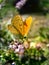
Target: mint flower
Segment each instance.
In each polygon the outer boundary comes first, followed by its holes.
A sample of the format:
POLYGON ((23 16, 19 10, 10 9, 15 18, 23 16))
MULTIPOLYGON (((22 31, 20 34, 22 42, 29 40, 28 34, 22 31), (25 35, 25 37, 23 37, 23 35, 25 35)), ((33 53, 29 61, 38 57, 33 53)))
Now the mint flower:
POLYGON ((17 9, 21 9, 26 2, 28 0, 20 0, 17 4, 16 2, 16 7, 17 9))

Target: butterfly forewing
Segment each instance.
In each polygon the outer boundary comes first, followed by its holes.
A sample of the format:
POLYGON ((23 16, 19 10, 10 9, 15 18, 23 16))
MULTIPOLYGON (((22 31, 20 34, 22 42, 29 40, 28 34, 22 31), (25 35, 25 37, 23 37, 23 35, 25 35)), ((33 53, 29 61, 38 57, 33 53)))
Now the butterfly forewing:
POLYGON ((20 15, 15 16, 12 20, 12 24, 19 32, 20 33, 23 35, 23 21, 20 15))
POLYGON ((23 28, 24 26, 24 33, 22 34, 27 35, 30 29, 32 21, 32 17, 31 16, 29 17, 25 20, 24 24, 23 28))

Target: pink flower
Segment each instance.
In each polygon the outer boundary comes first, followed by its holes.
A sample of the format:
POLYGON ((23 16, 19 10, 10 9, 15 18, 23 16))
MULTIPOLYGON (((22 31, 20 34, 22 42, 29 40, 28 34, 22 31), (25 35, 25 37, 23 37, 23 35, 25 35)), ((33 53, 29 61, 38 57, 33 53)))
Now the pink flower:
POLYGON ((16 45, 13 44, 12 47, 14 50, 16 47, 16 45))
POLYGON ((19 45, 18 46, 19 49, 23 49, 25 47, 22 45, 23 44, 19 45))
POLYGON ((18 53, 19 51, 19 49, 15 49, 15 51, 13 52, 18 53))
POLYGON ((19 49, 19 58, 22 58, 24 55, 24 49, 19 49))
POLYGON ((16 8, 21 9, 21 7, 25 4, 27 0, 21 0, 17 3, 16 4, 16 8))
POLYGON ((36 48, 39 50, 42 46, 42 44, 41 43, 37 43, 36 48))
POLYGON ((16 42, 13 44, 17 46, 19 44, 16 42))
POLYGON ((19 2, 16 4, 16 8, 21 9, 22 5, 22 4, 23 3, 19 2))
POLYGON ((22 54, 24 53, 24 49, 19 49, 19 53, 22 54))
POLYGON ((23 54, 24 52, 24 47, 21 43, 21 45, 18 45, 19 50, 19 54, 23 54))

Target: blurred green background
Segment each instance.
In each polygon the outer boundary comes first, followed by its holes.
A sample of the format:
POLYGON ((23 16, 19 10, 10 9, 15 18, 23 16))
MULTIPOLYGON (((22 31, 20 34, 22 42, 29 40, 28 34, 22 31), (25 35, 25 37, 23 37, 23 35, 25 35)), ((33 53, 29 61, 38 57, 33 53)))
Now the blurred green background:
MULTIPOLYGON (((42 39, 46 39, 46 43, 49 43, 49 0, 35 0, 36 4, 33 4, 36 5, 37 3, 38 7, 39 8, 36 8, 31 4, 29 4, 26 6, 30 5, 32 6, 29 8, 31 11, 31 13, 27 13, 27 10, 24 14, 23 12, 24 12, 22 7, 22 12, 23 14, 20 13, 21 9, 19 11, 15 6, 17 5, 15 5, 17 0, 0 0, 0 49, 7 49, 7 47, 12 40, 15 40, 15 36, 10 32, 8 31, 6 25, 7 27, 7 23, 11 21, 11 19, 14 15, 18 14, 23 15, 21 16, 25 18, 30 15, 33 17, 33 22, 32 27, 28 35, 29 39, 31 37, 37 37, 38 36, 42 38, 42 39), (32 7, 33 6, 33 9, 32 7), (38 9, 38 10, 37 11, 37 9, 38 9), (35 10, 36 10, 36 11, 35 12, 35 10)), ((44 62, 43 61, 42 65, 49 65, 49 58, 44 62)), ((49 57, 49 52, 47 56, 49 57)), ((33 2, 31 0, 29 1, 33 2)), ((37 65, 39 64, 40 65, 38 62, 37 65)), ((26 1, 28 2, 29 0, 26 1)), ((25 9, 25 8, 24 7, 24 9, 25 9)), ((40 40, 41 40, 41 39, 40 38, 40 40)), ((34 63, 34 65, 35 65, 35 64, 34 63)))
MULTIPOLYGON (((12 13, 13 14, 17 13, 17 12, 20 12, 20 10, 18 11, 17 8, 15 8, 16 5, 15 5, 17 1, 19 1, 19 0, 0 0, 0 19, 7 15, 8 14, 12 13)), ((27 0, 27 3, 28 1, 30 2, 33 2, 28 4, 26 4, 26 6, 31 6, 30 8, 27 9, 29 9, 32 10, 32 13, 33 13, 33 11, 38 12, 38 13, 41 12, 41 14, 45 14, 49 12, 49 0, 33 0, 33 1, 29 1, 29 0, 27 0), (33 3, 34 3, 34 6, 33 6, 33 3), (39 10, 37 11, 37 9, 39 10), (38 6, 36 7, 36 6, 38 6), (36 9, 34 10, 34 9, 36 9), (36 11, 35 10, 36 10, 36 11)), ((26 8, 24 7, 24 8, 26 8)), ((25 11, 23 10, 23 11, 25 11)), ((23 9, 23 8, 22 8, 23 9)), ((27 11, 27 10, 26 10, 27 11)))

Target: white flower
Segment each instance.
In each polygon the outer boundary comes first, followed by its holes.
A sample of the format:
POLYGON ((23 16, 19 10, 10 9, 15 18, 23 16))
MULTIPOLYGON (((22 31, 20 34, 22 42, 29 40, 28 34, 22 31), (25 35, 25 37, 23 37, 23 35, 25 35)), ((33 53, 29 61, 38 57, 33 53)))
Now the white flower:
POLYGON ((15 51, 13 52, 18 53, 19 51, 19 49, 15 49, 15 51))
POLYGON ((15 65, 15 62, 13 62, 12 65, 15 65))
POLYGON ((47 47, 49 47, 49 44, 47 44, 47 47))
POLYGON ((9 45, 9 48, 12 48, 12 45, 9 45))
POLYGON ((0 59, 1 58, 4 56, 0 55, 0 59))
POLYGON ((6 56, 10 55, 8 54, 10 53, 6 53, 6 56))
POLYGON ((36 42, 31 42, 30 44, 30 48, 34 47, 35 49, 36 45, 36 42))

